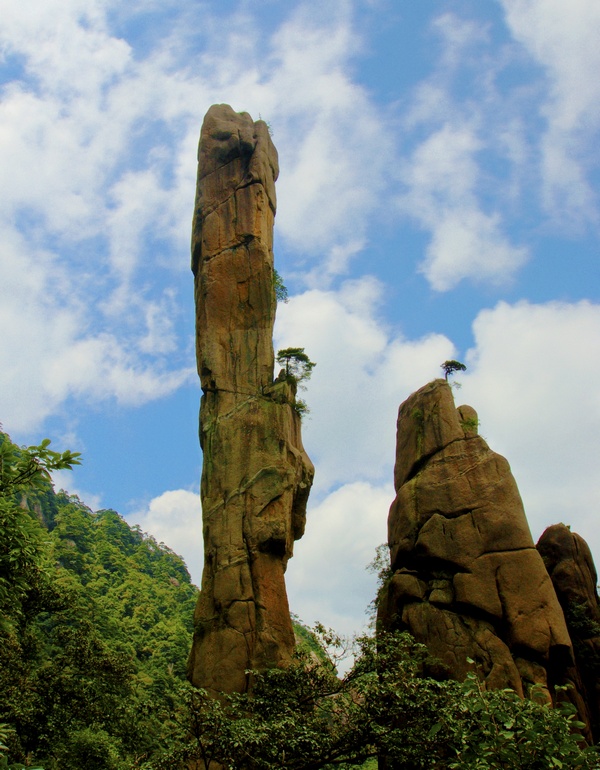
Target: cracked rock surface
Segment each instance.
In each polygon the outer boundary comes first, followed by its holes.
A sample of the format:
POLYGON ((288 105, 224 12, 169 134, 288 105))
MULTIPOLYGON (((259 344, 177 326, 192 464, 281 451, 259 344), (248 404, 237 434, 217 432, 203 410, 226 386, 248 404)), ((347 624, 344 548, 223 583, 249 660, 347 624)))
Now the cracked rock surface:
POLYGON ((575 667, 570 673, 574 688, 568 692, 569 698, 577 707, 582 720, 590 725, 589 737, 594 744, 600 742, 600 602, 597 591, 597 573, 589 546, 582 537, 563 524, 556 524, 547 528, 538 541, 537 548, 547 568, 566 618, 568 628, 575 652, 575 667))
POLYGON ((435 380, 411 395, 399 408, 395 476, 396 497, 389 512, 388 529, 392 575, 380 599, 379 622, 383 629, 407 629, 432 652, 448 676, 462 680, 473 666, 466 661, 470 657, 489 688, 510 687, 524 696, 534 684, 550 689, 573 656, 562 610, 544 564, 533 543, 518 490, 507 461, 491 450, 477 431, 477 412, 468 406, 455 407, 451 389, 445 380, 435 380))
POLYGON ((236 113, 227 105, 213 105, 205 116, 200 136, 197 188, 192 237, 192 265, 195 281, 197 363, 203 392, 200 415, 200 440, 203 452, 201 491, 203 514, 204 566, 200 596, 196 608, 194 637, 187 675, 194 684, 214 692, 243 692, 251 685, 246 670, 285 666, 294 651, 294 640, 284 579, 287 561, 292 555, 294 541, 304 533, 306 506, 314 470, 301 442, 300 418, 293 406, 295 391, 293 383, 273 380, 274 356, 272 336, 276 305, 273 260, 273 223, 276 209, 275 182, 278 172, 277 154, 264 121, 254 122, 247 113, 236 113))

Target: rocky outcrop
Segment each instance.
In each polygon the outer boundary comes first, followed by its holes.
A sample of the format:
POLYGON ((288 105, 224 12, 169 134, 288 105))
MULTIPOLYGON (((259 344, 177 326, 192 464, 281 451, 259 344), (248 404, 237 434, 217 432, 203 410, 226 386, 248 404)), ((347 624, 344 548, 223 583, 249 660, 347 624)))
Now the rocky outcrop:
POLYGON ((379 623, 383 629, 408 629, 441 663, 447 675, 462 680, 473 664, 490 688, 510 687, 523 696, 535 684, 548 689, 572 659, 572 649, 561 608, 543 562, 533 543, 516 484, 505 459, 491 450, 477 431, 477 413, 469 406, 455 407, 451 390, 445 380, 435 380, 409 397, 400 407, 397 426, 397 451, 395 469, 396 496, 389 513, 388 532, 393 574, 380 600, 379 623))
POLYGON ((292 554, 294 540, 303 535, 306 505, 314 469, 302 445, 293 381, 273 381, 274 358, 272 336, 276 308, 272 243, 278 159, 266 125, 223 104, 210 107, 202 126, 198 159, 198 179, 192 239, 192 267, 195 278, 197 360, 203 393, 200 416, 200 439, 203 452, 201 491, 203 513, 204 567, 201 590, 196 610, 194 639, 187 670, 192 683, 215 692, 245 691, 248 687, 247 670, 286 665, 295 646, 284 580, 285 565, 292 554))
MULTIPOLYGON (((573 677, 576 693, 580 693, 585 703, 588 718, 593 742, 600 743, 600 606, 597 590, 597 575, 590 549, 584 539, 563 524, 557 524, 546 529, 538 542, 537 547, 550 576, 564 613, 575 653, 575 670, 573 677)), ((579 703, 573 698, 581 714, 582 710, 579 703)))

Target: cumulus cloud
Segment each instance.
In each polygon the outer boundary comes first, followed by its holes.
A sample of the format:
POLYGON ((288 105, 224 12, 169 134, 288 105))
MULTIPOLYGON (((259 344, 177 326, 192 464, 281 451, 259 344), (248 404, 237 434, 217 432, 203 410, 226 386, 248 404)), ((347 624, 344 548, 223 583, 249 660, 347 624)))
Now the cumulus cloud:
POLYGON ((600 68, 600 55, 596 41, 600 32, 600 10, 594 0, 581 0, 568 6, 558 0, 502 0, 510 38, 502 45, 491 45, 489 26, 444 12, 431 24, 440 44, 437 63, 430 76, 417 85, 401 122, 405 132, 405 160, 400 166, 399 180, 404 190, 398 197, 399 208, 431 236, 420 269, 434 290, 447 291, 465 279, 498 285, 512 280, 529 257, 529 248, 508 232, 520 219, 518 207, 531 212, 532 203, 542 208, 551 227, 566 230, 598 221, 598 199, 592 183, 599 164, 596 151, 600 118, 600 87, 596 73, 600 68), (516 81, 513 74, 527 56, 538 65, 516 81))
POLYGON ((319 621, 341 633, 350 635, 359 632, 368 622, 366 611, 376 592, 376 577, 365 570, 374 559, 376 547, 387 540, 387 513, 394 496, 392 484, 376 486, 361 481, 344 485, 328 496, 319 504, 310 508, 304 537, 295 544, 295 554, 288 564, 286 579, 291 610, 309 625, 319 621))
POLYGON ((151 500, 142 508, 127 515, 128 523, 139 525, 143 531, 150 534, 159 542, 163 542, 184 559, 194 583, 199 586, 201 581, 203 561, 202 517, 199 492, 182 489, 167 491, 151 500))
POLYGON ((522 192, 520 182, 527 164, 529 149, 524 141, 519 98, 498 92, 495 82, 498 73, 502 71, 504 54, 496 52, 496 60, 490 52, 489 30, 486 25, 445 12, 433 21, 432 29, 441 44, 436 65, 431 75, 416 86, 401 123, 405 136, 405 150, 398 174, 401 192, 395 197, 399 210, 430 235, 419 269, 435 291, 449 291, 463 280, 498 285, 509 283, 529 256, 527 248, 514 242, 507 232, 506 210, 522 192), (469 83, 468 97, 464 88, 465 81, 469 83), (494 175, 503 168, 501 180, 494 175), (509 169, 509 183, 504 169, 509 169))
POLYGON ((277 229, 285 244, 310 266, 318 258, 320 286, 327 285, 330 278, 347 272, 349 262, 363 247, 368 222, 379 206, 388 175, 387 169, 395 153, 394 142, 380 106, 376 106, 365 88, 353 81, 350 73, 351 63, 359 48, 359 40, 354 30, 350 4, 343 2, 330 3, 325 10, 320 3, 301 3, 271 38, 260 90, 248 93, 246 99, 254 100, 272 125, 280 157, 281 174, 278 183, 278 206, 277 229))
MULTIPOLYGON (((71 278, 54 256, 41 250, 29 251, 23 239, 15 237, 4 244, 4 258, 0 264, 0 326, 4 330, 0 354, 0 367, 2 383, 0 390, 0 412, 8 430, 31 432, 38 428, 46 417, 59 411, 69 396, 85 400, 115 398, 122 404, 140 404, 172 392, 194 375, 192 367, 167 368, 155 357, 146 359, 122 337, 106 331, 90 329, 82 297, 70 297, 71 278)), ((148 335, 155 335, 161 327, 149 314, 148 335)))
POLYGON ((600 401, 596 384, 600 377, 600 363, 595 353, 600 345, 600 306, 587 301, 572 303, 554 302, 538 305, 523 301, 514 305, 501 302, 495 308, 480 312, 474 323, 475 346, 467 353, 468 372, 460 378, 464 385, 457 397, 461 402, 470 403, 478 410, 482 433, 495 451, 505 455, 510 462, 524 500, 527 515, 536 539, 546 526, 561 521, 568 523, 588 540, 596 554, 600 554, 600 540, 596 524, 600 502, 597 473, 600 457, 597 438, 600 431, 600 401))
POLYGON ((382 286, 372 278, 344 282, 339 291, 312 290, 291 298, 289 303, 279 307, 275 333, 276 348, 303 346, 311 359, 317 363, 308 386, 306 398, 311 411, 303 427, 304 443, 317 467, 315 490, 316 494, 359 478, 379 483, 390 478, 394 455, 395 423, 398 405, 412 390, 438 374, 440 362, 454 355, 454 345, 442 334, 431 334, 417 340, 408 340, 397 331, 387 328, 376 315, 382 296, 382 286))
MULTIPOLYGON (((295 543, 295 554, 288 564, 286 582, 291 610, 309 624, 319 621, 334 628, 340 633, 352 635, 368 624, 367 609, 376 592, 376 578, 366 570, 375 555, 375 549, 387 539, 387 512, 394 495, 391 483, 380 487, 359 481, 341 487, 310 508, 304 537, 295 543)), ((131 525, 135 524, 183 557, 195 584, 200 586, 203 564, 202 519, 199 493, 184 489, 166 491, 126 517, 131 525)))
POLYGON ((495 283, 506 282, 524 262, 528 254, 524 248, 512 245, 503 232, 501 218, 498 212, 487 213, 481 209, 477 194, 480 171, 475 155, 483 147, 474 128, 463 125, 453 126, 447 123, 421 143, 406 166, 404 176, 407 191, 399 201, 401 209, 415 218, 425 228, 431 232, 431 240, 426 251, 426 257, 420 268, 434 289, 441 291, 452 289, 464 278, 495 283))
POLYGON ((589 177, 590 168, 598 165, 596 150, 598 133, 600 126, 600 84, 597 74, 600 69, 600 49, 597 43, 600 33, 600 8, 595 0, 577 0, 567 5, 559 0, 502 0, 507 22, 513 35, 544 70, 548 81, 546 97, 540 108, 547 125, 541 145, 544 202, 549 212, 563 222, 567 220, 579 224, 588 221, 598 221, 598 202, 589 177))
MULTIPOLYGON (((386 540, 387 513, 394 494, 392 483, 397 405, 415 389, 439 374, 439 362, 457 354, 445 337, 408 341, 390 334, 374 315, 380 287, 370 278, 334 293, 310 291, 291 300, 280 312, 278 338, 283 344, 297 344, 300 331, 308 352, 317 362, 307 396, 313 415, 303 425, 304 442, 317 467, 316 485, 310 498, 306 534, 297 544, 286 575, 291 608, 307 623, 319 620, 344 633, 356 632, 366 621, 365 610, 375 593, 375 578, 364 570, 378 545, 386 540), (306 321, 309 306, 314 325, 306 321)), ((463 387, 455 394, 456 403, 470 403, 478 410, 482 433, 493 449, 507 456, 520 489, 535 539, 545 527, 560 520, 570 524, 600 553, 600 541, 595 524, 600 501, 596 480, 600 458, 596 441, 600 428, 600 400, 593 384, 600 379, 600 365, 593 353, 600 345, 600 306, 583 300, 577 303, 504 303, 480 313, 473 324, 475 344, 466 357, 468 371, 459 377, 463 387)), ((155 498, 143 511, 128 517, 185 557, 198 581, 202 554, 199 497, 180 489, 155 498)))
POLYGON ((366 221, 376 205, 390 141, 365 90, 353 83, 347 68, 357 48, 348 4, 335 2, 324 15, 313 3, 299 3, 277 29, 262 35, 248 12, 233 13, 225 26, 202 9, 202 23, 213 31, 200 48, 190 31, 198 24, 192 7, 168 17, 165 34, 143 51, 116 33, 109 7, 101 1, 32 2, 6 13, 0 33, 4 54, 18 63, 16 80, 4 86, 0 114, 0 164, 10 180, 0 192, 0 234, 8 248, 1 272, 7 298, 2 314, 12 339, 4 347, 0 383, 4 408, 18 426, 31 429, 61 408, 66 399, 114 398, 132 404, 164 395, 184 382, 190 369, 180 363, 187 355, 189 331, 179 326, 181 302, 172 276, 187 272, 189 228, 194 194, 196 145, 202 117, 211 102, 224 101, 273 121, 284 169, 279 187, 278 234, 308 262, 329 254, 320 270, 321 285, 344 270, 363 246, 366 221), (10 283, 20 287, 8 296, 10 283))

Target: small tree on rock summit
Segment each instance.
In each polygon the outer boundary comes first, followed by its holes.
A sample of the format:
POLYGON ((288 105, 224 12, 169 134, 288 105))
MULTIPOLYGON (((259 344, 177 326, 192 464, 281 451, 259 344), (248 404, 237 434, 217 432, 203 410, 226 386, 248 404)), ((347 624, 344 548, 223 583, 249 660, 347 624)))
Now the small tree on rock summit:
POLYGON ((285 367, 285 374, 286 378, 291 378, 297 383, 310 379, 312 371, 316 364, 310 360, 306 353, 304 348, 293 347, 279 350, 276 357, 277 363, 285 367))
POLYGON ((458 361, 454 360, 446 360, 441 366, 445 373, 445 379, 448 380, 448 376, 453 373, 457 371, 465 371, 467 367, 462 363, 458 361))

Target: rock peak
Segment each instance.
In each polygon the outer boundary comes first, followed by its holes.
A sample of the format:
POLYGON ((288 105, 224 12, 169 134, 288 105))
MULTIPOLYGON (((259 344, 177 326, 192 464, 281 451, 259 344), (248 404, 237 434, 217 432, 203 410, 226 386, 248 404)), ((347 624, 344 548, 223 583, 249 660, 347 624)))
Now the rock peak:
POLYGON ((274 357, 272 337, 276 306, 273 255, 273 224, 276 206, 275 183, 278 172, 277 154, 264 121, 253 122, 248 113, 236 113, 227 104, 210 107, 202 126, 198 156, 198 177, 192 237, 192 265, 195 281, 197 360, 203 394, 200 415, 200 438, 203 454, 201 493, 203 513, 204 563, 201 591, 196 610, 194 638, 188 670, 192 683, 215 692, 242 692, 250 686, 246 671, 287 665, 295 647, 283 574, 295 540, 303 535, 307 500, 315 471, 302 446, 299 416, 295 408, 293 383, 273 381, 274 357))
POLYGON ((396 497, 389 512, 388 533, 393 575, 381 599, 379 618, 381 627, 409 629, 444 665, 449 675, 462 680, 472 665, 466 660, 470 657, 490 688, 510 687, 524 695, 534 683, 546 687, 556 679, 553 668, 571 661, 572 649, 561 608, 543 563, 533 543, 518 490, 507 461, 491 450, 477 432, 477 414, 470 406, 455 407, 451 389, 445 380, 435 380, 411 395, 399 408, 395 476, 396 497))

